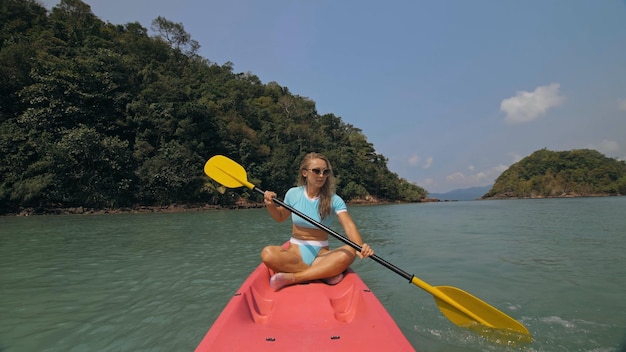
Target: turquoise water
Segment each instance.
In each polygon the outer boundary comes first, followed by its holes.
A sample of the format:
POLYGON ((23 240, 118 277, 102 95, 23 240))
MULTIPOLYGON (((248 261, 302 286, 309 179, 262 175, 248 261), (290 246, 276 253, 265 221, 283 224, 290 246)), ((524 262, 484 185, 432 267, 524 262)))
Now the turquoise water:
MULTIPOLYGON (((376 294, 418 351, 625 351, 626 332, 626 197, 485 201, 350 207, 350 211, 364 236, 382 258, 433 285, 455 286, 480 298, 525 324, 535 338, 531 344, 515 348, 496 345, 450 323, 439 311, 431 295, 371 260, 359 261, 352 266, 376 294)), ((192 351, 235 291, 259 261, 258 251, 267 243, 280 244, 289 237, 289 223, 275 224, 263 209, 179 213, 17 217, 0 217, 0 351, 192 351)), ((341 232, 338 223, 332 227, 341 232)))

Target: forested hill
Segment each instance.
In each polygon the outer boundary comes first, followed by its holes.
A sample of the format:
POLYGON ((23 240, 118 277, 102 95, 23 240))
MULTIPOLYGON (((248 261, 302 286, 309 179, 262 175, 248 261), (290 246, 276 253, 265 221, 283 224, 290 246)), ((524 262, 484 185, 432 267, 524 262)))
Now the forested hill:
POLYGON ((594 150, 586 149, 556 152, 543 149, 536 152, 514 164, 499 176, 491 190, 482 198, 526 198, 605 195, 626 195, 626 162, 610 158, 594 150))
MULTIPOLYGON (((35 0, 2 0, 0 9, 0 213, 15 212, 22 208, 73 207, 107 208, 194 203, 227 204, 238 198, 220 188, 202 173, 205 160, 216 154, 229 156, 244 166, 255 185, 282 193, 294 184, 298 165, 305 152, 320 151, 331 159, 338 181, 338 193, 348 200, 369 196, 386 200, 418 201, 426 196, 425 190, 389 171, 385 157, 377 152, 360 129, 331 114, 318 115, 314 101, 294 94, 274 81, 264 84, 252 73, 235 73, 231 62, 220 65, 198 55, 199 44, 186 33, 182 24, 159 17, 152 22, 152 35, 137 22, 119 25, 104 22, 94 15, 88 5, 78 0, 63 0, 49 12, 35 0)), ((257 197, 249 191, 239 189, 236 194, 246 197, 257 197)))

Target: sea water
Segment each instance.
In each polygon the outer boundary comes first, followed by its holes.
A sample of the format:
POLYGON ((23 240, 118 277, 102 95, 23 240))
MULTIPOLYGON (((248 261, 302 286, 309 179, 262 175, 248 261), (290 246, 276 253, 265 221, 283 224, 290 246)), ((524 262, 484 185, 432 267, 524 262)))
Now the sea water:
MULTIPOLYGON (((432 296, 373 260, 357 260, 352 267, 380 299, 417 351, 625 351, 626 339, 626 197, 593 198, 477 201, 349 207, 362 235, 380 257, 434 286, 452 286, 469 292, 524 324, 533 335, 533 343, 509 347, 498 345, 451 323, 438 309, 432 296)), ((259 263, 259 252, 265 244, 280 244, 289 238, 290 223, 275 223, 263 209, 172 213, 12 217, 0 217, 0 351, 192 351, 245 278, 259 263)), ((332 228, 343 234, 337 221, 332 228)), ((342 243, 331 239, 332 247, 342 243)))

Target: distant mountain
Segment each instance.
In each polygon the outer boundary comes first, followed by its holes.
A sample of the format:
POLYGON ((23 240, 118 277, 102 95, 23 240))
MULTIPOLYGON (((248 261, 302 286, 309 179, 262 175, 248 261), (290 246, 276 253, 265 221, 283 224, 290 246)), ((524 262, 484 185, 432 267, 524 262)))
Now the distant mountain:
POLYGON ((471 200, 475 200, 479 199, 488 192, 489 192, 492 186, 490 185, 488 186, 478 187, 474 187, 463 189, 457 189, 444 193, 429 193, 429 198, 436 198, 442 201, 449 200, 455 200, 462 201, 471 200))

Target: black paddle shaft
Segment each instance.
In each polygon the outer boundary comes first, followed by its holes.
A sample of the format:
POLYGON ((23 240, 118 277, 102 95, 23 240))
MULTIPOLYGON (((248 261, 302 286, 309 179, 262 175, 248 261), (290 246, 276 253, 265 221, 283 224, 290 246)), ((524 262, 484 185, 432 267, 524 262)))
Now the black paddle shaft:
MULTIPOLYGON (((361 253, 362 248, 357 244, 321 223, 313 219, 276 198, 271 199, 277 204, 286 208, 300 217, 323 230, 337 239, 343 242, 361 253)), ((414 275, 408 273, 374 254, 370 258, 408 280, 410 284, 413 279, 414 275)), ((254 191, 264 195, 265 192, 257 187, 254 187, 254 191)))

